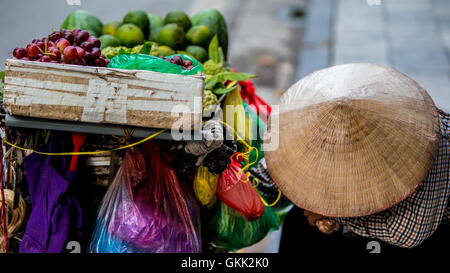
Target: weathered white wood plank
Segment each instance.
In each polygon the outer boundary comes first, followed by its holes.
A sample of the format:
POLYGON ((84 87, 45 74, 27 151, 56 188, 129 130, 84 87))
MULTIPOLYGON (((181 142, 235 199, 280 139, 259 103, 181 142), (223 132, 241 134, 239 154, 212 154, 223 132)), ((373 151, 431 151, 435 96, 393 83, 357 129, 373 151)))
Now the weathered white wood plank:
POLYGON ((5 108, 10 114, 66 120, 73 120, 97 123, 108 123, 133 125, 137 126, 170 128, 175 121, 174 117, 178 113, 184 113, 192 117, 192 126, 198 126, 201 121, 202 110, 201 103, 204 85, 204 75, 187 76, 146 71, 88 67, 60 64, 54 64, 24 61, 9 59, 6 63, 6 70, 4 100, 5 108))

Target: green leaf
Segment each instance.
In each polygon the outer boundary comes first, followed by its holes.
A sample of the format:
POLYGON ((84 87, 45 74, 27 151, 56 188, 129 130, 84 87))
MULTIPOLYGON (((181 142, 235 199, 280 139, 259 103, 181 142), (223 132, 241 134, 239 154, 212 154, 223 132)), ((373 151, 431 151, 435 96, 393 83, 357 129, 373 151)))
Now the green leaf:
POLYGON ((253 74, 243 73, 237 72, 239 73, 231 72, 223 72, 216 75, 223 79, 222 81, 226 80, 235 81, 245 81, 249 79, 250 78, 257 78, 258 76, 253 74))
POLYGON ((3 89, 4 85, 5 77, 5 71, 0 71, 0 76, 1 84, 0 89, 3 89))
POLYGON ((142 48, 139 52, 141 54, 149 55, 151 51, 153 44, 152 42, 148 41, 146 42, 145 42, 142 48))
POLYGON ((214 83, 220 82, 227 81, 225 80, 234 81, 245 81, 249 79, 250 78, 255 78, 258 76, 256 75, 244 73, 237 73, 229 71, 226 72, 222 72, 211 77, 209 80, 211 83, 216 82, 214 83))
POLYGON ((217 35, 215 35, 211 41, 209 45, 208 51, 210 59, 214 62, 216 63, 220 63, 219 50, 219 44, 217 35))
POLYGON ((225 59, 224 54, 222 48, 223 47, 219 47, 218 52, 218 63, 222 65, 222 67, 225 63, 225 59))
POLYGON ((218 74, 212 76, 207 79, 205 83, 205 89, 209 90, 213 90, 215 85, 218 83, 221 83, 225 81, 245 81, 249 79, 250 78, 255 78, 258 76, 256 75, 245 73, 238 73, 230 71, 226 71, 228 72, 222 72, 218 74))
POLYGON ((212 90, 212 92, 218 95, 220 95, 225 94, 231 91, 235 88, 237 87, 235 86, 231 86, 233 87, 224 88, 220 88, 212 90))
POLYGON ((3 98, 3 92, 5 77, 5 71, 0 71, 0 98, 3 98))
POLYGON ((205 89, 210 90, 212 90, 215 85, 219 82, 217 77, 211 76, 213 77, 208 78, 205 82, 205 89))

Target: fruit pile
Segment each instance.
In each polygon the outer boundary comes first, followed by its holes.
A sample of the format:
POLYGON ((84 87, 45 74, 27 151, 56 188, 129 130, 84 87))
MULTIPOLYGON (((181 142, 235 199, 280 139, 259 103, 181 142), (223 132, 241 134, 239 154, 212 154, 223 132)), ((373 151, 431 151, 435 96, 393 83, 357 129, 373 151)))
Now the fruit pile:
POLYGON ((61 26, 62 29, 82 29, 99 36, 101 43, 100 48, 108 60, 122 54, 140 54, 156 56, 165 59, 182 67, 186 70, 190 70, 192 64, 178 56, 171 56, 177 54, 184 54, 192 57, 202 64, 204 74, 206 74, 204 110, 213 109, 219 97, 235 89, 238 81, 244 81, 257 76, 245 73, 238 73, 229 69, 226 64, 228 47, 228 33, 227 24, 222 14, 217 9, 204 9, 191 17, 182 11, 170 11, 163 18, 159 15, 140 10, 129 11, 120 21, 115 21, 104 24, 94 15, 86 11, 78 10, 73 12, 68 15, 61 26))
POLYGON ((93 36, 92 37, 88 31, 77 29, 73 30, 67 30, 64 29, 55 31, 48 36, 41 39, 35 39, 24 48, 15 48, 12 55, 17 59, 28 61, 34 61, 54 63, 61 63, 77 65, 90 66, 106 67, 109 61, 102 53, 100 49, 101 43, 97 37, 93 36))
POLYGON ((148 13, 141 10, 133 10, 127 13, 121 21, 115 21, 103 25, 99 19, 86 11, 80 10, 75 11, 68 15, 60 28, 71 29, 79 28, 99 36, 102 45, 101 50, 109 47, 107 57, 121 50, 116 48, 133 48, 143 44, 147 41, 155 42, 151 54, 159 57, 163 57, 180 53, 186 54, 191 56, 202 63, 209 59, 207 48, 214 35, 218 36, 219 44, 222 48, 226 60, 228 45, 228 32, 226 23, 224 18, 220 12, 214 9, 206 9, 190 17, 182 11, 172 11, 166 14, 164 18, 156 14, 148 13))
POLYGON ((193 68, 193 64, 192 61, 188 60, 182 60, 182 59, 179 55, 168 58, 162 57, 159 58, 164 59, 170 62, 171 63, 175 64, 181 67, 186 70, 189 70, 193 68))

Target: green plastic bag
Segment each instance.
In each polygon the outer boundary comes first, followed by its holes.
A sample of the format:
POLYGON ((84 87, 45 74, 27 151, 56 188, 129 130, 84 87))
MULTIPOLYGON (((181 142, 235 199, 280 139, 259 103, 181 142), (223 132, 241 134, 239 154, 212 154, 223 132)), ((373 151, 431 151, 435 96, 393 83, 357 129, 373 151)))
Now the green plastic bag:
POLYGON ((263 143, 263 135, 266 129, 266 125, 264 123, 252 109, 243 101, 242 102, 246 115, 251 121, 251 128, 250 128, 252 139, 250 145, 258 150, 258 153, 254 150, 251 151, 249 159, 249 162, 256 162, 251 167, 256 167, 259 161, 264 157, 264 153, 262 149, 263 143))
POLYGON ((247 221, 240 215, 231 208, 222 202, 218 201, 215 207, 209 212, 212 214, 207 225, 207 238, 217 246, 229 250, 239 249, 253 245, 263 239, 270 231, 277 230, 279 227, 279 223, 276 214, 270 207, 266 207, 263 215, 258 219, 251 222, 247 221))
POLYGON ((139 54, 122 54, 113 58, 108 65, 109 68, 131 69, 134 70, 145 70, 173 74, 190 75, 194 75, 199 72, 203 72, 203 66, 199 62, 192 58, 186 55, 182 54, 177 54, 165 57, 170 58, 174 56, 180 56, 184 60, 191 60, 193 68, 189 70, 185 70, 185 69, 164 59, 157 57, 149 55, 139 54))

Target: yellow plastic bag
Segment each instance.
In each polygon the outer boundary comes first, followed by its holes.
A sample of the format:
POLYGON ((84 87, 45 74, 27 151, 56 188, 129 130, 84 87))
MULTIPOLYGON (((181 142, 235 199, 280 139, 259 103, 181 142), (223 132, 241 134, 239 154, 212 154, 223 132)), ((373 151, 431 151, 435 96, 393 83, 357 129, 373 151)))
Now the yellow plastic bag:
POLYGON ((215 195, 218 182, 219 176, 209 172, 208 167, 200 166, 197 170, 194 180, 193 184, 193 188, 196 196, 202 205, 208 205, 212 203, 216 200, 215 195))

